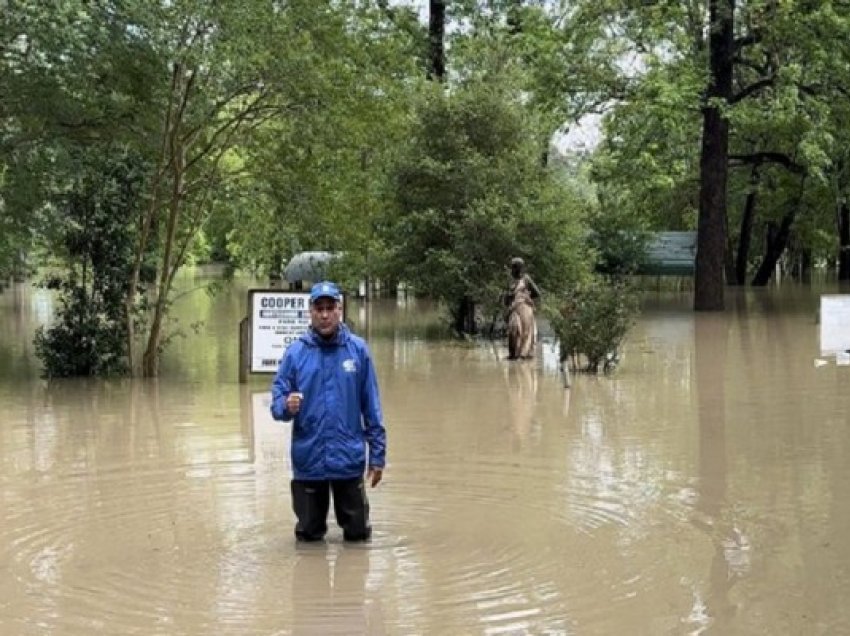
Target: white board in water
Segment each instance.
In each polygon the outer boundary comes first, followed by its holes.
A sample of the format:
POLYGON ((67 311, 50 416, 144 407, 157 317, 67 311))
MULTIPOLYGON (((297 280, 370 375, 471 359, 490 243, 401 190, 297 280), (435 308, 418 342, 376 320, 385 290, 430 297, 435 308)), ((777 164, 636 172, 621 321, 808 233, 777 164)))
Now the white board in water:
POLYGON ((820 341, 821 355, 833 355, 850 350, 850 293, 840 295, 822 295, 820 307, 820 341))

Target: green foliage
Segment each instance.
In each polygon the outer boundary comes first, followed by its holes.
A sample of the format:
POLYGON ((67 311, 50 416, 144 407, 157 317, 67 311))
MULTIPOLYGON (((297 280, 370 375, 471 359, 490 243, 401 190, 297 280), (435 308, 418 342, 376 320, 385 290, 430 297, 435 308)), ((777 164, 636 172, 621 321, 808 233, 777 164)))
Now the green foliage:
POLYGON ((595 261, 597 271, 610 275, 623 276, 637 273, 646 262, 646 252, 650 236, 644 219, 638 215, 618 214, 608 209, 607 214, 599 208, 593 212, 590 221, 591 231, 588 238, 589 244, 596 256, 595 261))
POLYGON ((43 364, 44 375, 52 377, 125 374, 128 370, 126 355, 125 288, 133 254, 134 229, 132 223, 144 183, 144 165, 137 156, 105 149, 79 159, 78 174, 71 189, 56 200, 56 217, 60 224, 54 251, 64 264, 63 272, 47 277, 43 284, 59 293, 59 307, 53 325, 46 329, 40 328, 36 335, 36 351, 43 364))
POLYGON ((584 371, 595 373, 602 369, 607 372, 618 362, 620 347, 637 318, 639 307, 638 295, 634 284, 623 278, 597 276, 590 278, 547 299, 544 310, 560 343, 562 364, 567 364, 569 356, 584 356, 585 364, 584 371))
POLYGON ((579 276, 587 264, 581 242, 583 211, 580 201, 541 164, 537 132, 519 103, 502 85, 472 82, 448 94, 433 92, 420 103, 409 152, 400 162, 395 175, 398 212, 383 223, 381 229, 387 248, 385 271, 413 285, 417 292, 441 300, 449 310, 459 311, 463 303, 494 304, 505 284, 505 268, 511 256, 523 256, 538 284, 545 288, 579 276))
POLYGON ((345 251, 352 276, 361 278, 368 272, 373 253, 379 249, 373 226, 387 206, 388 167, 404 141, 410 96, 418 90, 416 31, 409 22, 410 12, 398 7, 379 12, 366 4, 334 4, 332 9, 320 3, 296 3, 280 16, 282 30, 290 32, 279 39, 288 45, 279 52, 278 73, 285 84, 285 106, 261 128, 255 129, 237 151, 243 167, 239 178, 231 180, 224 197, 217 198, 211 219, 210 238, 214 246, 220 242, 213 233, 226 235, 224 243, 234 263, 260 271, 274 271, 300 250, 345 251))
POLYGON ((631 100, 615 106, 604 120, 605 138, 592 159, 591 174, 596 184, 604 217, 624 217, 619 221, 609 221, 615 225, 643 227, 656 230, 682 230, 694 228, 697 210, 699 142, 700 138, 699 111, 693 106, 699 102, 701 89, 700 76, 692 66, 682 63, 648 69, 638 85, 632 88, 631 100))
POLYGON ((32 264, 41 246, 52 241, 65 217, 53 218, 54 202, 68 190, 76 176, 80 154, 111 144, 132 147, 142 154, 150 141, 146 134, 154 109, 150 108, 154 75, 160 71, 151 47, 135 24, 127 3, 67 0, 45 3, 28 1, 3 3, 0 12, 0 132, 0 270, 12 268, 20 270, 21 263, 32 264))

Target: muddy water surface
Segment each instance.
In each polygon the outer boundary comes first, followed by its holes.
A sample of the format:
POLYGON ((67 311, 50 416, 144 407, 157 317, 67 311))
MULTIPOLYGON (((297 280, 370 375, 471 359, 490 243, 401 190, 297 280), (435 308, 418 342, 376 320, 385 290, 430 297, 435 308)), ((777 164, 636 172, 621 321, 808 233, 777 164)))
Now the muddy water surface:
POLYGON ((176 308, 184 324, 203 320, 201 331, 174 340, 159 381, 41 381, 30 341, 33 329, 51 315, 50 298, 22 284, 0 294, 0 635, 184 634, 849 634, 850 620, 850 367, 814 366, 818 354, 817 293, 798 289, 732 296, 723 315, 693 315, 689 298, 650 298, 613 377, 577 377, 565 391, 548 344, 531 363, 507 363, 503 347, 461 345, 422 338, 432 311, 426 303, 350 305, 349 319, 370 341, 379 374, 389 435, 387 480, 371 493, 375 538, 369 547, 346 546, 333 522, 326 545, 304 548, 294 545, 289 495, 288 427, 267 417, 267 376, 256 376, 245 386, 236 383, 236 325, 244 310, 246 282, 212 298, 200 293, 182 297, 176 308))

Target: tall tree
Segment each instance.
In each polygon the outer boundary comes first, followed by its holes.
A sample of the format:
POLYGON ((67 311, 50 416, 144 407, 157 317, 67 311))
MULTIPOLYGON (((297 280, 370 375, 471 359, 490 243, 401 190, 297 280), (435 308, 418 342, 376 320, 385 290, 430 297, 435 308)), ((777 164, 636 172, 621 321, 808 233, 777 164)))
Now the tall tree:
POLYGON ((270 101, 276 87, 269 76, 271 38, 280 19, 275 10, 262 3, 254 2, 214 7, 200 2, 184 2, 162 7, 160 11, 140 12, 138 28, 150 34, 155 46, 169 71, 155 89, 161 97, 156 167, 150 181, 146 207, 137 220, 137 242, 133 269, 128 281, 125 305, 128 328, 127 348, 130 367, 135 368, 136 334, 131 316, 138 299, 142 264, 151 244, 155 245, 158 278, 152 290, 146 342, 140 369, 145 376, 157 376, 165 319, 174 278, 208 213, 208 200, 215 187, 226 177, 223 159, 234 146, 245 128, 257 125, 275 111, 270 101))
POLYGON ((729 139, 729 122, 723 111, 732 96, 733 58, 735 51, 735 33, 734 28, 735 0, 709 0, 709 69, 710 77, 703 112, 703 128, 701 146, 699 212, 694 294, 694 309, 699 310, 722 310, 724 306, 724 253, 726 246, 726 207, 729 139))

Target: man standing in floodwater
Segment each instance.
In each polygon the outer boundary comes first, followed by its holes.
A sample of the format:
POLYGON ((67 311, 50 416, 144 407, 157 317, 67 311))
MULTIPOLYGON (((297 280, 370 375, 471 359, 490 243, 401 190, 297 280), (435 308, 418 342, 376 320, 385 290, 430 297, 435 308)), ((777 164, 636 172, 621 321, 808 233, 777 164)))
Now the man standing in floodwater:
POLYGON ((373 488, 381 481, 385 463, 386 432, 383 424, 377 379, 368 347, 363 339, 353 334, 342 321, 341 294, 336 284, 326 281, 313 285, 310 296, 311 327, 287 349, 273 381, 271 411, 275 420, 292 420, 291 456, 293 475, 291 485, 293 509, 297 518, 295 534, 299 541, 320 541, 327 533, 327 516, 332 492, 336 519, 346 541, 367 541, 372 535, 363 475, 373 488))
POLYGON ((509 352, 508 359, 528 359, 533 358, 536 332, 534 310, 535 302, 541 295, 539 290, 529 275, 524 272, 525 266, 522 258, 516 257, 511 260, 511 275, 512 279, 508 290, 504 298, 505 305, 509 308, 506 320, 508 333, 508 346, 509 352))

